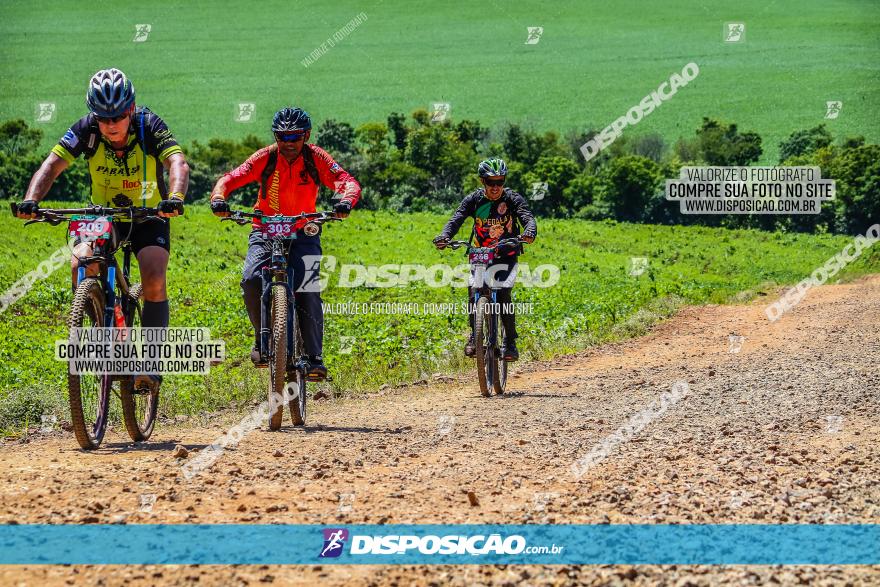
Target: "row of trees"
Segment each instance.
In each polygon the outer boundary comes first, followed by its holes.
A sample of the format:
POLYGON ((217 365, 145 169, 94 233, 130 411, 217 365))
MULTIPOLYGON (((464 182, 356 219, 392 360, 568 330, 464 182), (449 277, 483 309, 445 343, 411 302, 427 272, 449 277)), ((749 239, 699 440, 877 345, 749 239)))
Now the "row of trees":
MULTIPOLYGON (((820 215, 680 215, 677 204, 664 200, 665 179, 678 177, 682 165, 751 165, 763 155, 762 140, 756 132, 741 132, 736 125, 705 117, 693 135, 670 145, 660 135, 622 136, 587 163, 578 149, 597 132, 572 132, 563 137, 555 132, 536 132, 511 123, 492 130, 475 121, 434 121, 426 110, 418 110, 409 117, 394 112, 383 122, 366 123, 355 128, 344 122, 326 120, 313 134, 312 140, 327 150, 364 185, 363 207, 404 211, 450 211, 467 192, 477 187, 476 164, 487 156, 503 156, 509 165, 508 185, 530 199, 534 212, 546 216, 662 223, 697 224, 804 231, 861 232, 880 217, 880 145, 867 145, 862 137, 848 138, 836 143, 824 125, 793 133, 779 145, 781 165, 818 165, 824 178, 837 179, 837 201, 824 204, 820 215)), ((28 127, 22 120, 13 120, 0 125, 0 189, 12 198, 24 193, 32 172, 40 165, 41 131, 28 127)), ((204 144, 195 140, 186 150, 192 171, 190 193, 195 200, 207 198, 217 176, 239 164, 268 141, 252 135, 240 141, 213 139, 204 144)), ((80 197, 89 189, 86 166, 79 162, 61 177, 49 194, 53 199, 80 197)), ((235 199, 242 203, 254 202, 256 185, 240 190, 235 199)))

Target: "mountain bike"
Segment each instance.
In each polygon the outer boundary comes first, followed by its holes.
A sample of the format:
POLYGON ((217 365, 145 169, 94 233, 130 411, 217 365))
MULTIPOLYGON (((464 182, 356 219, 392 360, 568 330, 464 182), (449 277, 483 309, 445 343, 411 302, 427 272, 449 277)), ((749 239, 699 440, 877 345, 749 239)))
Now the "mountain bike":
POLYGON ((503 359, 500 341, 504 340, 504 328, 500 316, 499 305, 497 298, 498 284, 484 278, 487 269, 494 259, 497 251, 500 247, 514 247, 526 242, 520 238, 514 237, 498 241, 489 247, 472 247, 468 241, 449 241, 446 246, 454 250, 463 247, 467 247, 467 253, 474 277, 474 292, 470 301, 474 318, 474 339, 476 350, 475 354, 480 391, 483 396, 491 396, 491 390, 500 395, 505 392, 508 374, 508 362, 503 359))
POLYGON ((221 218, 242 225, 251 223, 252 219, 260 219, 260 229, 270 241, 271 251, 270 263, 261 269, 262 284, 260 341, 259 348, 261 358, 269 363, 269 429, 275 431, 282 426, 284 402, 288 402, 292 423, 296 426, 305 425, 307 396, 306 382, 310 380, 307 376, 307 366, 303 353, 303 344, 296 311, 296 303, 291 286, 292 277, 287 262, 289 251, 299 232, 308 236, 318 235, 324 222, 342 220, 329 211, 287 216, 279 215, 269 216, 241 211, 231 211, 229 216, 221 218), (305 218, 308 222, 299 230, 294 230, 295 225, 305 218), (293 389, 285 394, 287 383, 293 384, 293 389))
MULTIPOLYGON (((82 208, 58 209, 40 209, 35 219, 28 220, 25 225, 44 222, 54 225, 68 221, 68 235, 93 244, 91 256, 78 258, 79 265, 75 289, 68 320, 71 344, 75 342, 73 329, 90 328, 137 328, 141 326, 143 297, 141 284, 130 284, 130 271, 132 251, 129 237, 133 224, 152 221, 162 221, 155 208, 128 207, 124 208, 107 208, 95 205, 82 208), (130 222, 129 233, 123 236, 118 227, 114 230, 113 220, 130 222), (95 265, 99 267, 97 276, 87 276, 87 268, 95 265), (124 255, 120 272, 115 255, 121 249, 124 255)), ((136 442, 148 440, 153 430, 158 409, 159 383, 154 383, 149 390, 135 389, 135 375, 73 374, 68 367, 68 392, 73 430, 80 447, 86 450, 96 449, 102 442, 108 421, 110 396, 115 386, 121 401, 124 424, 131 439, 136 442)), ((17 213, 17 203, 11 203, 13 215, 17 213)))

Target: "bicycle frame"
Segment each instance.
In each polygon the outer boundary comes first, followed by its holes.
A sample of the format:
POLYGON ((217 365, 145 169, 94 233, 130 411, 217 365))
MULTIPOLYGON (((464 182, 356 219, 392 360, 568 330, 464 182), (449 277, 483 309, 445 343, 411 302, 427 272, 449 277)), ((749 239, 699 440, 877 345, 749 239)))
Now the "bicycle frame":
POLYGON ((79 259, 76 287, 86 278, 87 267, 94 264, 99 264, 98 278, 102 284, 106 301, 104 323, 115 327, 114 308, 117 300, 116 285, 118 284, 121 294, 120 305, 124 316, 128 317, 130 312, 129 303, 131 251, 130 241, 125 240, 117 250, 122 249, 123 253, 123 263, 120 273, 115 255, 115 251, 105 252, 106 244, 94 244, 92 256, 79 259))

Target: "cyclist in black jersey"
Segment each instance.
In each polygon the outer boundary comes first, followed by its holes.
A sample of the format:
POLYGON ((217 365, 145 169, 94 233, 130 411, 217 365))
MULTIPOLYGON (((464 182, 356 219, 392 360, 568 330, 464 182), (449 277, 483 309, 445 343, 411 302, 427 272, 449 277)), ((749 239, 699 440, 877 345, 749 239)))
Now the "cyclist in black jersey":
MULTIPOLYGON (((536 221, 526 201, 520 194, 504 186, 508 169, 506 164, 501 158, 491 158, 481 162, 477 168, 483 186, 466 196, 438 236, 433 241, 438 249, 444 249, 468 217, 474 220, 471 238, 477 247, 487 247, 512 237, 520 237, 524 242, 532 243, 538 234, 536 221)), ((516 278, 518 256, 522 251, 520 246, 513 249, 499 250, 491 264, 496 270, 494 278, 503 284, 496 295, 501 306, 501 320, 504 326, 505 336, 502 351, 504 360, 515 361, 519 356, 516 340, 515 316, 511 308, 512 302, 511 292, 516 278)), ((469 303, 469 317, 471 333, 465 346, 465 356, 475 357, 476 347, 474 337, 474 317, 469 303)), ((473 294, 473 289, 469 289, 469 300, 473 294)))
MULTIPOLYGON (((78 156, 87 159, 91 178, 91 202, 102 206, 115 207, 139 206, 156 207, 163 220, 132 225, 130 240, 139 265, 143 292, 142 327, 168 327, 169 311, 166 287, 166 274, 170 250, 169 218, 183 213, 183 201, 188 186, 189 168, 182 150, 164 122, 147 108, 136 108, 133 84, 120 70, 112 68, 99 71, 90 79, 86 100, 90 113, 71 126, 49 154, 32 178, 23 202, 18 206, 18 218, 34 218, 43 199, 56 179, 78 156), (168 173, 167 186, 163 176, 163 167, 168 173)), ((73 281, 75 288, 78 265, 77 258, 91 255, 91 244, 82 241, 76 245, 72 259, 73 281)), ((123 227, 115 227, 124 235, 129 233, 128 223, 123 227)), ((99 268, 94 263, 88 270, 92 273, 99 268)), ((137 384, 150 384, 142 379, 137 384)))

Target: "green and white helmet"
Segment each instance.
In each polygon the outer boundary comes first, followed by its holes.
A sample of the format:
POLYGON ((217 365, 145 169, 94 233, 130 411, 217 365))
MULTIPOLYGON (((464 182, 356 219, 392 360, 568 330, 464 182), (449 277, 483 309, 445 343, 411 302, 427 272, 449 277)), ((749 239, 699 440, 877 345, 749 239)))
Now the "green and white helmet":
POLYGON ((478 167, 479 176, 482 178, 493 176, 506 176, 507 172, 507 165, 501 158, 490 158, 481 162, 478 167))

